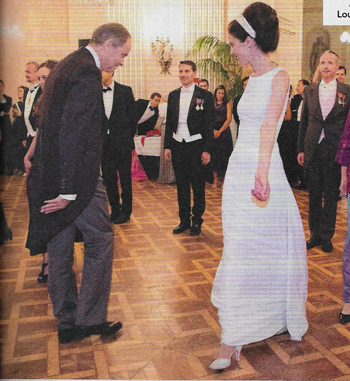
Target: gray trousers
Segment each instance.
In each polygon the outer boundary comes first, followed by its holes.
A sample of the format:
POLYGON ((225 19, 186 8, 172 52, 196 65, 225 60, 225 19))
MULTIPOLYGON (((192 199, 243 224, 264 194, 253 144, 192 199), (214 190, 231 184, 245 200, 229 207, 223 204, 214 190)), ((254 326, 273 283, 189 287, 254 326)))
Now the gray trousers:
POLYGON ((52 239, 48 245, 48 260, 49 266, 48 289, 53 307, 53 312, 58 321, 58 327, 63 328, 70 328, 74 325, 91 325, 100 324, 106 321, 111 279, 111 274, 113 255, 113 233, 108 212, 106 194, 100 177, 94 195, 89 204, 73 222, 52 239), (80 291, 78 295, 76 279, 73 269, 74 255, 74 242, 76 227, 82 232, 84 240, 84 263, 80 291))

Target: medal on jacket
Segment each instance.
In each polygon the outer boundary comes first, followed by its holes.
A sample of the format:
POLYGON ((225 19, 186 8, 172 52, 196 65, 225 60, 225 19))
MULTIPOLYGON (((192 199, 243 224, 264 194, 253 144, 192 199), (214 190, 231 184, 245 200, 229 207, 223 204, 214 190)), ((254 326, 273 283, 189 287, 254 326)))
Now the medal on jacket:
POLYGON ((202 110, 204 109, 203 105, 204 101, 203 99, 198 99, 197 97, 196 102, 197 104, 196 109, 197 111, 202 110))

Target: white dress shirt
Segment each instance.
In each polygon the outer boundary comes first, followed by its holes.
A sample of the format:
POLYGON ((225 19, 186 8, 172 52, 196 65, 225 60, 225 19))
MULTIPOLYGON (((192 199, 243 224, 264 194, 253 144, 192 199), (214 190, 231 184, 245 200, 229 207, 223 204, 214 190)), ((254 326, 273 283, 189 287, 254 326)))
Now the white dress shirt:
POLYGON ((300 122, 301 118, 301 115, 303 103, 303 99, 302 99, 299 105, 297 112, 297 122, 300 122))
POLYGON ((152 110, 150 109, 151 105, 150 107, 150 102, 149 102, 147 107, 144 113, 140 119, 137 124, 140 124, 151 118, 155 113, 154 109, 152 110))
POLYGON ((173 134, 173 138, 177 141, 181 143, 184 139, 186 143, 201 139, 203 137, 199 133, 191 136, 189 130, 187 123, 188 114, 190 105, 195 87, 194 83, 188 88, 181 87, 180 99, 179 112, 179 118, 177 132, 173 134))
POLYGON ((31 113, 34 101, 35 98, 37 93, 40 86, 38 82, 36 85, 29 89, 26 98, 24 109, 24 120, 27 130, 27 136, 29 136, 33 137, 37 134, 30 122, 29 117, 31 113))
POLYGON ((100 69, 100 60, 97 54, 94 49, 90 46, 89 45, 85 47, 92 55, 95 61, 97 67, 100 69))
MULTIPOLYGON (((332 109, 334 105, 336 97, 337 86, 337 82, 335 78, 333 80, 326 84, 322 79, 319 86, 319 98, 323 119, 324 120, 325 120, 332 109)), ((318 142, 319 143, 322 141, 325 136, 324 130, 323 128, 318 142)))
MULTIPOLYGON (((104 92, 103 93, 103 98, 105 110, 105 113, 108 119, 109 119, 112 111, 114 94, 114 81, 112 81, 112 83, 106 88, 104 85, 103 88, 104 89, 110 88, 111 90, 104 92)), ((108 132, 109 134, 109 129, 108 132)))

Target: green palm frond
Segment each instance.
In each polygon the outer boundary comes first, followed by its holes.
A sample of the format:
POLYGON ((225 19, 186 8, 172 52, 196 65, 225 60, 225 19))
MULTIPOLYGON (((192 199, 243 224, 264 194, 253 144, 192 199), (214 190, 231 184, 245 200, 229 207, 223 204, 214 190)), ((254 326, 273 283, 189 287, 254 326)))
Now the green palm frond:
POLYGON ((242 70, 239 66, 235 57, 230 54, 230 45, 213 36, 207 35, 197 39, 192 47, 187 54, 187 57, 195 56, 196 57, 200 56, 205 58, 198 59, 196 63, 200 71, 206 76, 210 75, 214 76, 218 83, 226 84, 231 99, 242 92, 241 77, 242 70))

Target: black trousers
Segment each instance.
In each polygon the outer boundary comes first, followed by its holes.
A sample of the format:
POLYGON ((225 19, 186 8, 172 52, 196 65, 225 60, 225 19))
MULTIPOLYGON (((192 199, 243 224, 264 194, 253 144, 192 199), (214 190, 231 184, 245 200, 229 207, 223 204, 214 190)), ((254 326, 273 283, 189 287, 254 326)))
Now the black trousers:
POLYGON ((123 155, 116 153, 116 148, 112 146, 110 136, 107 136, 103 147, 102 170, 103 178, 107 193, 108 198, 112 211, 113 215, 117 216, 120 212, 128 216, 132 214, 132 189, 131 166, 131 150, 123 153, 123 155), (119 175, 121 190, 121 195, 119 194, 118 181, 118 173, 119 175), (122 204, 120 201, 121 198, 122 204))
POLYGON ((323 240, 329 240, 334 236, 335 229, 337 206, 341 176, 341 169, 339 164, 335 163, 335 158, 330 149, 327 140, 324 138, 317 148, 314 156, 309 165, 307 173, 307 178, 309 190, 309 225, 311 236, 319 237, 323 240), (323 206, 322 204, 323 197, 323 206))
POLYGON ((172 162, 176 179, 180 221, 189 222, 192 213, 192 222, 199 224, 203 222, 202 216, 205 210, 205 172, 204 167, 201 162, 201 157, 203 150, 203 144, 202 140, 195 140, 197 141, 187 143, 184 141, 180 143, 173 139, 171 148, 172 162), (191 186, 193 193, 193 206, 191 211, 191 186))

